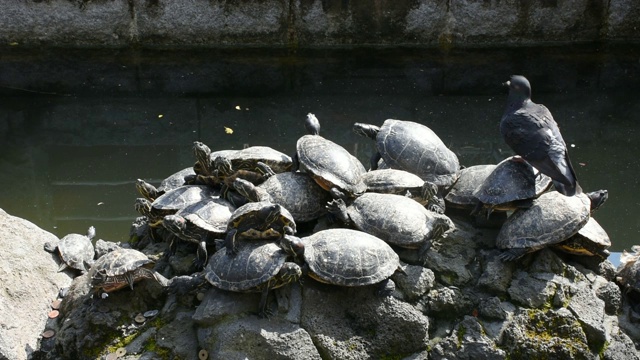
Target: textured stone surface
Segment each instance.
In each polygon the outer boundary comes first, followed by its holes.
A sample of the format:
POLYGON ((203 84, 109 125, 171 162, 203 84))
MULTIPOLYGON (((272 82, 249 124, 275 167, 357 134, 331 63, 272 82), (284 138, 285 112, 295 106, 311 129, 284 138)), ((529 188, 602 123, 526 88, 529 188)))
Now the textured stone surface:
POLYGON ((0 352, 0 358, 4 358, 20 360, 25 359, 38 347, 38 341, 47 321, 47 314, 51 309, 51 302, 56 299, 60 288, 69 286, 71 279, 67 272, 58 273, 58 256, 44 251, 44 244, 49 241, 57 241, 56 237, 25 220, 7 214, 4 210, 0 209, 0 222, 2 228, 0 236, 0 277, 2 284, 0 288, 0 352))

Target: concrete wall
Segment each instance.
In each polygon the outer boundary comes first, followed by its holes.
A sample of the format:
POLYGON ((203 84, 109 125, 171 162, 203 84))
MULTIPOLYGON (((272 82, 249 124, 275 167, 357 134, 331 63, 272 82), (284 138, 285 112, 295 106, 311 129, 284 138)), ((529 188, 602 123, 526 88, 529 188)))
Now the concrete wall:
POLYGON ((640 1, 634 0, 369 0, 240 0, 236 1, 206 0, 0 0, 0 43, 15 46, 110 47, 148 46, 172 47, 269 46, 292 47, 352 45, 394 45, 456 47, 523 45, 604 41, 640 41, 640 1))

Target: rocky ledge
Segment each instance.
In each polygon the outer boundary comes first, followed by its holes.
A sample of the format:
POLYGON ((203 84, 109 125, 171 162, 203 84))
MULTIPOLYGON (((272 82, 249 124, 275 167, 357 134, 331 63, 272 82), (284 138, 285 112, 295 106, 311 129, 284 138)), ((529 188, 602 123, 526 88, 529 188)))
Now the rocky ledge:
MULTIPOLYGON (((418 265, 412 253, 400 253, 407 274, 394 274, 396 290, 388 297, 376 296, 376 287, 345 288, 318 283, 309 278, 272 292, 269 303, 272 315, 266 319, 255 315, 260 295, 225 292, 186 276, 174 276, 172 286, 164 288, 152 281, 138 282, 133 290, 125 289, 99 299, 92 299, 88 274, 75 277, 57 313, 48 320, 47 315, 59 289, 69 284, 70 276, 57 272, 57 260, 42 249, 43 243, 55 237, 30 223, 2 212, 0 270, 3 276, 0 337, 0 358, 15 359, 116 359, 267 359, 271 358, 310 359, 639 359, 637 347, 640 343, 638 317, 614 279, 616 271, 610 262, 561 254, 547 249, 525 256, 519 263, 503 263, 494 245, 496 230, 475 228, 461 218, 454 218, 456 229, 444 242, 428 249, 426 266, 418 265)), ((156 269, 167 276, 188 273, 195 249, 183 248, 168 261, 163 260, 164 242, 147 246, 143 251, 156 261, 156 269)), ((98 251, 105 245, 113 245, 98 241, 98 251)))

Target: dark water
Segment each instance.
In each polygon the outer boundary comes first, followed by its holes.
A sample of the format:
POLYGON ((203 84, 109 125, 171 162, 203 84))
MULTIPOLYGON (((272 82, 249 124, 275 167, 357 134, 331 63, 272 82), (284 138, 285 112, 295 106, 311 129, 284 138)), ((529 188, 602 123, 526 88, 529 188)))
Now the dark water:
POLYGON ((374 144, 350 132, 353 122, 381 123, 388 118, 417 121, 431 127, 459 157, 462 165, 496 163, 511 153, 499 136, 498 125, 507 94, 500 85, 513 73, 527 76, 533 85, 533 100, 548 106, 560 124, 582 187, 588 190, 607 188, 611 194, 608 202, 595 216, 611 236, 615 252, 639 243, 640 225, 637 214, 640 204, 639 166, 640 143, 640 48, 583 46, 536 49, 455 51, 447 53, 431 50, 390 49, 307 51, 289 55, 285 50, 204 51, 114 51, 30 51, 13 48, 0 50, 0 207, 11 214, 25 218, 61 237, 70 232, 83 233, 90 224, 96 226, 99 239, 126 241, 131 222, 137 215, 133 207, 136 177, 156 183, 173 172, 193 164, 192 142, 199 139, 215 150, 266 144, 291 155, 297 138, 304 134, 303 120, 308 112, 314 112, 322 123, 322 135, 342 145, 367 164, 374 144))

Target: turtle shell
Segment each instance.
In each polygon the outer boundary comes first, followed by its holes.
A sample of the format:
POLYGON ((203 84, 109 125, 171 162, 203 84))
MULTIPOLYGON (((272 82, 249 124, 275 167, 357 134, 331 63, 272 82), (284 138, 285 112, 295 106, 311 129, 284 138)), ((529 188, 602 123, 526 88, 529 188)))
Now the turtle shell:
POLYGON ((246 242, 241 245, 237 254, 233 256, 228 256, 225 248, 218 251, 209 258, 208 264, 204 271, 205 277, 211 284, 219 289, 238 292, 244 292, 261 291, 264 285, 265 287, 269 280, 276 276, 286 261, 288 256, 278 245, 272 242, 246 242))
POLYGON ((424 125, 409 121, 389 119, 383 123, 376 137, 376 146, 385 162, 389 167, 404 170, 415 174, 424 180, 432 182, 439 186, 445 187, 454 184, 460 165, 457 157, 431 129, 424 125))
POLYGON ((456 182, 445 197, 448 206, 460 208, 473 208, 478 204, 478 199, 473 194, 476 189, 483 184, 485 180, 496 167, 496 165, 477 165, 462 169, 460 171, 456 182))
POLYGON ((420 248, 424 243, 453 229, 454 225, 447 216, 430 211, 417 202, 405 196, 390 194, 366 193, 354 200, 347 210, 349 217, 356 228, 379 238, 391 244, 406 248, 420 248))
POLYGON ((552 182, 549 177, 541 173, 524 160, 514 160, 515 157, 510 157, 499 163, 492 172, 488 175, 483 183, 474 191, 473 195, 482 203, 497 210, 512 210, 516 201, 536 198, 550 187, 552 182))
POLYGON ((610 238, 602 226, 591 216, 586 224, 573 236, 557 245, 557 248, 569 253, 578 255, 599 256, 604 258, 608 257, 609 254, 607 250, 611 245, 610 238))
POLYGON ((188 206, 208 198, 217 197, 219 193, 207 186, 199 185, 185 185, 167 192, 155 200, 152 204, 152 208, 157 211, 171 211, 175 212, 188 206))
POLYGON ((309 267, 311 277, 319 281, 331 284, 345 286, 360 286, 378 283, 390 277, 400 266, 399 257, 387 243, 377 237, 360 231, 348 229, 329 229, 317 232, 310 236, 301 239, 305 247, 304 258, 309 267))
POLYGON ((616 281, 622 286, 626 293, 631 291, 636 293, 637 295, 640 294, 640 263, 638 260, 640 257, 640 246, 636 245, 632 247, 632 252, 623 251, 620 257, 620 264, 616 271, 616 281))
POLYGON ((58 251, 63 262, 70 267, 84 272, 88 270, 86 266, 92 264, 95 252, 92 240, 95 235, 95 229, 91 226, 86 235, 74 234, 69 234, 63 237, 58 244, 58 251))
POLYGON ((184 218, 192 224, 203 230, 218 234, 224 234, 227 229, 227 224, 233 213, 236 209, 232 204, 225 200, 220 198, 208 198, 190 205, 178 211, 176 214, 184 218))
POLYGON ((307 222, 318 218, 327 213, 325 205, 331 198, 328 192, 323 189, 311 178, 307 174, 298 172, 283 172, 270 177, 257 187, 264 189, 269 195, 273 203, 281 205, 291 213, 296 222, 307 222))
POLYGON ((566 240, 578 232, 588 221, 590 217, 590 200, 584 193, 569 197, 554 191, 543 194, 535 200, 533 205, 529 208, 516 211, 503 225, 496 239, 496 247, 503 249, 521 249, 531 252, 566 240))
POLYGON ((372 192, 380 193, 399 194, 404 195, 408 189, 419 189, 423 186, 424 182, 420 177, 412 173, 403 170, 395 169, 380 169, 365 173, 361 178, 367 187, 367 191, 372 192))
POLYGON ((193 167, 188 167, 181 170, 171 175, 165 179, 161 182, 157 189, 160 192, 167 192, 180 187, 188 183, 187 178, 195 176, 195 173, 193 167))
POLYGON ((141 267, 148 267, 155 263, 143 253, 133 249, 119 248, 102 256, 96 260, 92 269, 93 270, 102 272, 110 277, 118 276, 137 269, 141 267))
POLYGON ((296 229, 295 220, 288 210, 281 206, 268 201, 246 203, 234 211, 227 224, 227 229, 236 228, 247 229, 240 234, 243 238, 256 239, 278 237, 283 234, 285 225, 291 227, 295 233, 296 229), (269 224, 265 224, 263 220, 258 215, 263 208, 272 206, 278 206, 280 211, 280 215, 276 220, 269 224))
POLYGON ((320 186, 326 190, 330 190, 334 185, 352 196, 366 192, 366 186, 362 180, 362 176, 366 171, 361 162, 341 146, 318 135, 303 135, 297 142, 297 151, 298 159, 303 169, 307 171, 320 186))
POLYGON ((253 146, 223 154, 218 153, 216 156, 224 156, 231 161, 234 170, 239 170, 244 169, 249 170, 253 170, 258 162, 266 163, 275 173, 279 173, 289 171, 292 166, 292 161, 291 157, 270 147, 264 146, 253 146))

